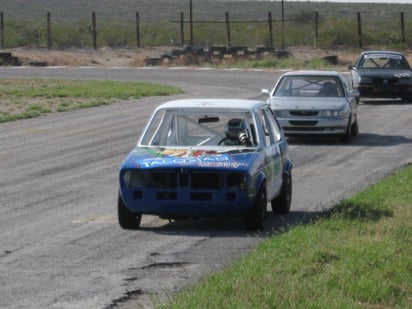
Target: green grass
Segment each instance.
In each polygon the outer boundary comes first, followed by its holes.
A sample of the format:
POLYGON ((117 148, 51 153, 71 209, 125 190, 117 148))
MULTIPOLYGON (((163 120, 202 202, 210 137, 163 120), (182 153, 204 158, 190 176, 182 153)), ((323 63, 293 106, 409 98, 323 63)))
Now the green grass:
POLYGON ((309 60, 304 60, 293 57, 284 59, 270 58, 252 60, 248 60, 236 62, 231 66, 238 68, 265 68, 288 69, 293 69, 298 70, 303 68, 308 69, 313 69, 322 70, 329 69, 336 70, 337 66, 333 66, 326 61, 320 58, 317 58, 309 60))
POLYGON ((5 122, 20 119, 37 117, 43 114, 54 112, 61 112, 110 104, 123 100, 134 99, 151 96, 164 96, 183 93, 180 89, 173 87, 155 84, 130 82, 104 81, 72 80, 67 80, 25 79, 1 79, 0 88, 0 122, 5 122))
POLYGON ((339 203, 331 210, 321 214, 308 224, 292 227, 260 244, 256 250, 245 256, 228 268, 220 272, 212 274, 191 288, 182 291, 172 297, 169 303, 161 308, 330 308, 412 308, 412 189, 412 166, 408 166, 371 187, 367 190, 339 203))

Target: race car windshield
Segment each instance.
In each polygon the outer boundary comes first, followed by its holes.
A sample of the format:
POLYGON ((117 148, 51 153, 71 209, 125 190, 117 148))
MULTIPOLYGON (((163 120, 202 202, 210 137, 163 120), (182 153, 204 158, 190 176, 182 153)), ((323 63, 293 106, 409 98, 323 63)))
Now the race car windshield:
POLYGON ((177 110, 159 110, 153 118, 145 131, 140 143, 141 145, 150 146, 156 146, 175 147, 218 146, 220 141, 226 136, 227 124, 234 119, 241 119, 243 127, 242 128, 248 139, 253 140, 252 144, 256 144, 255 138, 256 134, 253 130, 255 128, 253 116, 249 111, 239 111, 235 112, 224 110, 217 111, 177 110))
POLYGON ((338 78, 331 76, 285 76, 280 82, 277 87, 275 91, 274 96, 281 97, 285 96, 288 97, 343 97, 344 95, 343 89, 341 83, 338 78))
POLYGON ((359 63, 359 68, 364 69, 409 69, 409 66, 406 60, 401 55, 393 54, 375 53, 377 54, 368 54, 364 55, 363 59, 359 63))

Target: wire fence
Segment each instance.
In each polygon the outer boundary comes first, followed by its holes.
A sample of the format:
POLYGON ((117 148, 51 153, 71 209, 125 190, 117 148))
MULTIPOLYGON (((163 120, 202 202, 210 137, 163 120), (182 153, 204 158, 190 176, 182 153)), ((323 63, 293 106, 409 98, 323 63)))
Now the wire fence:
POLYGON ((412 21, 402 12, 388 16, 378 18, 370 12, 358 12, 353 16, 338 17, 322 15, 318 12, 310 13, 301 12, 298 16, 287 17, 282 14, 281 18, 273 18, 272 12, 262 14, 261 18, 245 19, 231 18, 229 12, 224 13, 221 19, 193 19, 192 15, 185 16, 183 10, 176 19, 168 20, 150 20, 142 18, 142 12, 136 11, 134 16, 130 14, 119 21, 106 15, 100 18, 95 12, 91 12, 89 17, 74 22, 55 17, 48 11, 43 20, 8 20, 4 12, 0 12, 0 49, 28 46, 45 47, 49 49, 60 49, 76 47, 91 47, 96 49, 107 46, 115 48, 170 45, 177 46, 194 45, 207 46, 266 46, 272 48, 287 49, 288 46, 313 46, 317 48, 327 48, 340 45, 362 48, 369 45, 397 45, 407 49, 412 43, 408 35, 412 25, 412 21))

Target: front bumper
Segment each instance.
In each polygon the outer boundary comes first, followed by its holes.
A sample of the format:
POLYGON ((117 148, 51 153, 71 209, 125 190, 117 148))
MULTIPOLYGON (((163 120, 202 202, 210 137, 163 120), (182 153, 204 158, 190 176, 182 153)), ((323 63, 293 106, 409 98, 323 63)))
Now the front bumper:
POLYGON ((172 216, 190 216, 194 217, 217 216, 238 216, 247 214, 253 206, 253 198, 251 201, 245 192, 232 193, 234 192, 222 192, 200 191, 194 192, 174 191, 162 190, 164 191, 155 190, 135 191, 122 190, 121 195, 127 207, 131 212, 135 213, 157 215, 165 217, 172 216))
POLYGON ((359 84, 358 88, 361 97, 380 98, 408 98, 412 97, 412 85, 390 85, 378 84, 374 85, 370 84, 359 84))
POLYGON ((277 118, 286 135, 314 134, 326 135, 327 134, 344 134, 347 130, 349 119, 347 118, 312 118, 308 119, 298 118, 277 118))

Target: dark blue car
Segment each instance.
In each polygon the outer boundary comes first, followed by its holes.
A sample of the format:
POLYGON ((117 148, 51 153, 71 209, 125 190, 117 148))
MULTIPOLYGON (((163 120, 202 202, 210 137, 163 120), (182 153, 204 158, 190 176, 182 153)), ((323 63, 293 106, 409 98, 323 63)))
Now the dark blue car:
POLYGON ((243 216, 248 229, 263 229, 267 208, 267 202, 271 202, 273 213, 288 213, 291 205, 292 185, 292 163, 289 157, 287 141, 268 103, 258 101, 227 99, 192 99, 172 101, 161 105, 154 112, 136 146, 123 161, 120 168, 119 177, 118 216, 120 226, 125 229, 135 229, 139 228, 143 214, 155 215, 168 220, 202 217, 227 216, 243 216))

